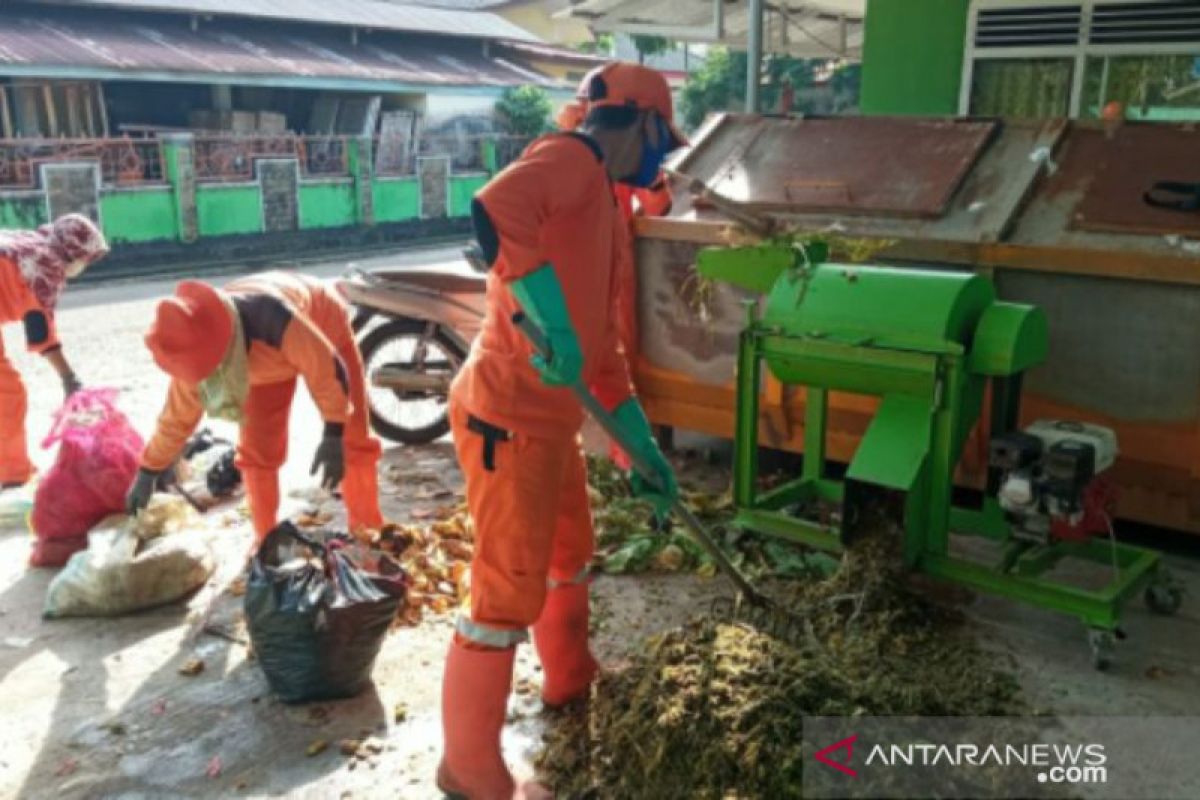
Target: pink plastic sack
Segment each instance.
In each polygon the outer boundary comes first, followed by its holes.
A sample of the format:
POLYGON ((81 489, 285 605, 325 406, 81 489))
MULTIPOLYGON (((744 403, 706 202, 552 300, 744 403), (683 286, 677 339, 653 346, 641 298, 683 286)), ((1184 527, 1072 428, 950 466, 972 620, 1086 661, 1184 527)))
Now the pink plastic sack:
POLYGON ((108 515, 123 510, 126 494, 137 472, 144 441, 115 404, 117 389, 83 389, 70 397, 55 417, 51 431, 42 444, 43 448, 60 445, 54 465, 38 484, 30 523, 37 539, 30 561, 33 566, 61 566, 74 552, 87 548, 87 532, 108 515))

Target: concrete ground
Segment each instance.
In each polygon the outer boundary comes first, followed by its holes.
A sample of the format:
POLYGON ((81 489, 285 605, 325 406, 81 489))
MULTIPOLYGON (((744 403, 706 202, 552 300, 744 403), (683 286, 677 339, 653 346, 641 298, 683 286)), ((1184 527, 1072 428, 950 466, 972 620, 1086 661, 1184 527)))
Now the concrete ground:
MULTIPOLYGON (((40 613, 52 571, 27 569, 30 537, 18 524, 0 528, 0 694, 4 707, 0 736, 0 797, 65 798, 297 797, 302 798, 437 798, 431 779, 440 743, 438 704, 442 659, 450 633, 449 619, 436 619, 390 634, 375 666, 375 687, 354 700, 289 708, 273 699, 255 662, 248 661, 243 632, 236 623, 241 600, 222 590, 241 567, 251 534, 236 507, 210 513, 222 541, 219 572, 190 602, 117 619, 44 621, 40 613), (379 752, 363 761, 339 753, 341 739, 376 739, 379 752), (181 676, 177 668, 196 655, 206 668, 196 677, 181 676)), ((1176 556, 1171 567, 1192 592, 1178 617, 1152 617, 1139 603, 1130 608, 1112 672, 1094 672, 1083 630, 1074 620, 992 598, 965 598, 968 617, 999 657, 1011 660, 1036 706, 1064 714, 1127 715, 1200 714, 1200 563, 1176 556)), ((121 405, 142 432, 149 434, 167 385, 139 341, 157 298, 170 291, 169 281, 85 288, 68 294, 58 320, 68 353, 85 383, 122 388, 121 405)), ((597 581, 598 654, 608 666, 619 662, 649 633, 678 624, 723 586, 689 576, 637 576, 597 581)), ((386 514, 402 521, 429 502, 402 478, 414 471, 437 474, 450 492, 462 490, 448 442, 423 447, 390 448, 385 455, 383 493, 386 514)), ((292 420, 291 459, 284 473, 291 509, 332 504, 314 490, 306 469, 321 428, 311 403, 302 391, 292 420)), ((522 762, 539 744, 538 673, 529 648, 522 649, 505 747, 511 760, 522 762)), ((5 346, 28 381, 32 401, 28 424, 31 441, 39 441, 62 394, 50 369, 23 354, 17 325, 4 329, 5 346)), ((456 250, 440 249, 371 260, 379 263, 442 264, 455 269, 456 250)), ((345 264, 305 266, 308 272, 332 278, 345 264)), ((39 453, 36 460, 45 468, 52 454, 39 453)))

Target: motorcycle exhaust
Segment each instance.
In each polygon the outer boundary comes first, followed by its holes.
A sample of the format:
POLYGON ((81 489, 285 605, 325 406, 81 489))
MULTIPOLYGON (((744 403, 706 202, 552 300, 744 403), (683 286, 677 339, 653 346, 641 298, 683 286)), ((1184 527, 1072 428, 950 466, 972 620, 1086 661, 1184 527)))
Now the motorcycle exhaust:
POLYGON ((383 366, 371 371, 370 382, 373 387, 406 392, 424 392, 444 394, 449 392, 453 376, 449 374, 433 374, 414 371, 400 367, 383 366))

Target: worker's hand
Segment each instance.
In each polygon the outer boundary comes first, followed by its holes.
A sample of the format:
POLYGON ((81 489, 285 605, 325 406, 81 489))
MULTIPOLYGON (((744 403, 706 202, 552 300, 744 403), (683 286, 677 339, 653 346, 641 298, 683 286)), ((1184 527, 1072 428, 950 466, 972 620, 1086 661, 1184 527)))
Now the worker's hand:
POLYGON ((65 399, 69 399, 74 394, 83 388, 83 384, 72 371, 62 378, 62 385, 65 399))
POLYGON ((126 497, 126 510, 129 515, 135 516, 147 507, 154 492, 156 484, 162 473, 140 467, 135 480, 126 497))
POLYGON ((542 380, 546 385, 560 387, 571 386, 579 382, 582 373, 583 355, 577 339, 573 331, 569 329, 549 329, 544 331, 549 345, 550 355, 548 359, 538 354, 533 355, 530 360, 533 365, 539 372, 542 380))
POLYGON ((320 484, 323 489, 332 492, 340 485, 345 473, 344 445, 340 429, 334 433, 328 425, 326 432, 316 450, 310 474, 319 476, 320 484))
POLYGON ((630 476, 634 495, 651 504, 660 520, 665 517, 678 498, 678 485, 672 468, 655 441, 648 419, 636 398, 631 397, 619 405, 613 412, 613 418, 618 430, 619 443, 628 453, 635 466, 630 476))

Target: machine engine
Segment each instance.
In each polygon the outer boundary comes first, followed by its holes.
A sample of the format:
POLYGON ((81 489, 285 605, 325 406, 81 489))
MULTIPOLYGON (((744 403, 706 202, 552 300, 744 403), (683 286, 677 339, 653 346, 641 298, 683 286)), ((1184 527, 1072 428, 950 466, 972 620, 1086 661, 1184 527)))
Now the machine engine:
POLYGON ((1081 541, 1096 535, 1108 535, 1116 493, 1105 475, 1114 463, 1118 452, 1115 433, 1108 428, 1074 421, 1043 421, 1035 422, 1024 431, 1016 431, 994 438, 990 445, 989 466, 999 471, 998 501, 1014 526, 1014 536, 1043 543, 1053 540, 1081 541))

